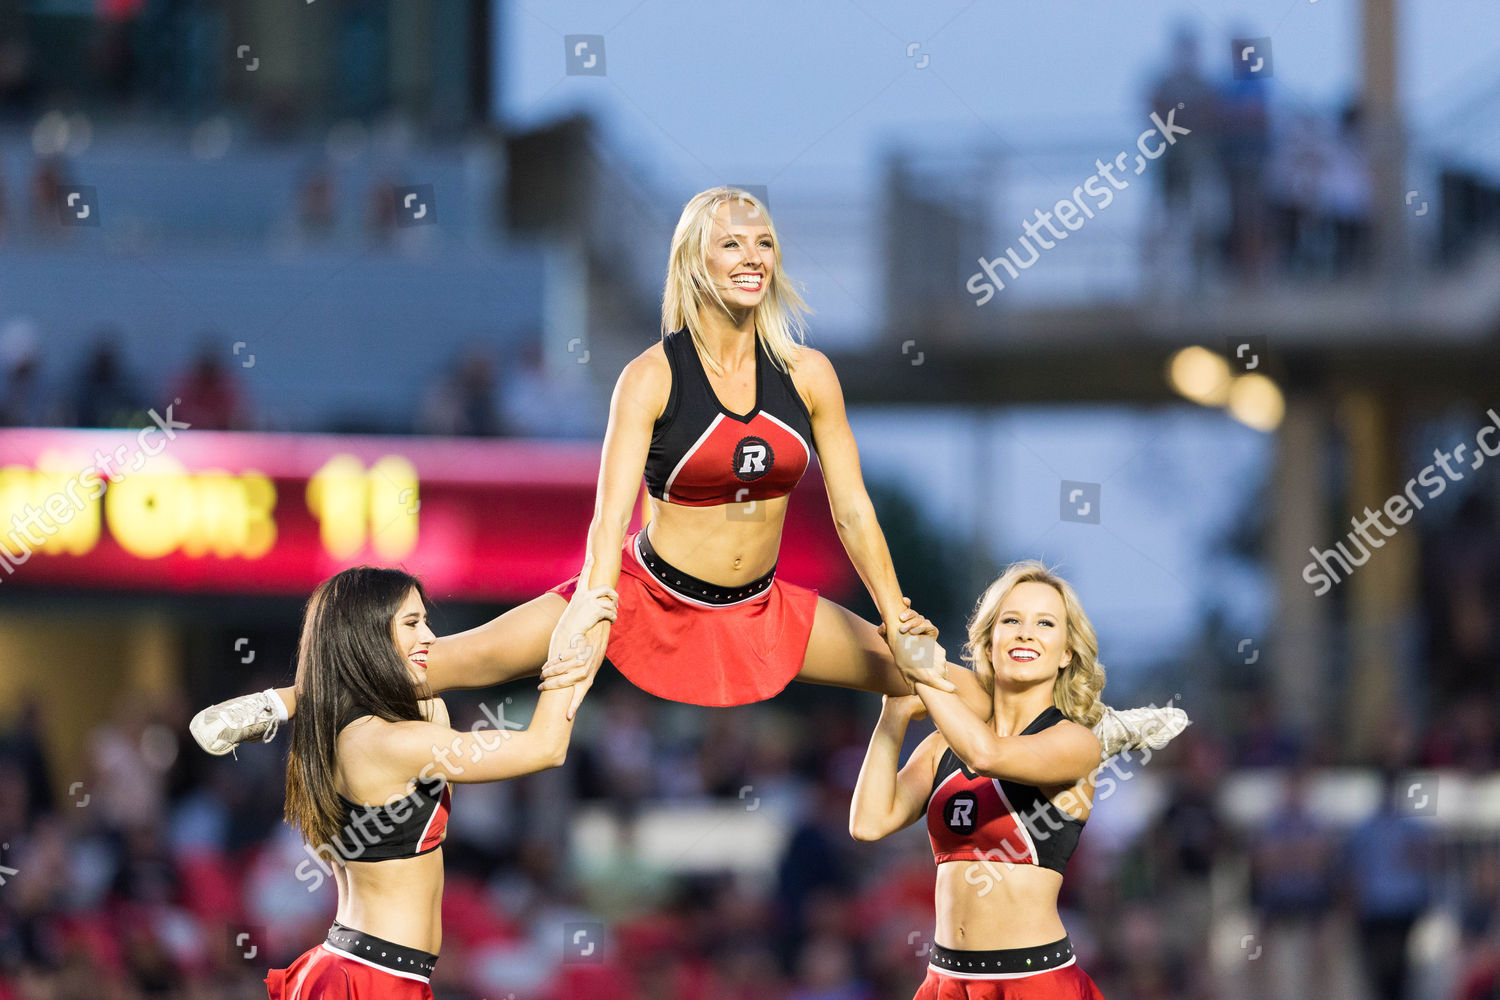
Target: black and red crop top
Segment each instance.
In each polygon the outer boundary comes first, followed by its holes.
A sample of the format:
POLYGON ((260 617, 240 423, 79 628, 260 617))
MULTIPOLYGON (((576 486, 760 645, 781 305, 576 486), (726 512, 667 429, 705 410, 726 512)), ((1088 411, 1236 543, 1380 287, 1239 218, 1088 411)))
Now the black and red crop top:
POLYGON ((812 455, 811 417, 789 374, 776 366, 757 334, 756 403, 747 415, 737 415, 723 407, 708 380, 691 334, 684 328, 663 338, 663 347, 671 366, 672 386, 667 406, 655 423, 644 472, 649 494, 658 499, 686 506, 710 506, 772 498, 787 495, 805 472, 812 455))
MULTIPOLYGON (((343 810, 342 831, 332 846, 345 861, 380 861, 413 857, 427 853, 442 845, 450 812, 451 792, 446 779, 439 777, 425 779, 417 777, 414 791, 388 805, 376 806, 362 805, 339 795, 343 810)), ((359 717, 374 714, 368 707, 356 705, 346 712, 340 723, 340 731, 359 717)))
MULTIPOLYGON (((948 748, 940 759, 926 810, 927 827, 936 863, 963 860, 1032 864, 1062 873, 1077 845, 1084 823, 1054 805, 1037 787, 975 774, 948 748)), ((1024 730, 1021 735, 1037 734, 1066 718, 1054 705, 1046 710, 1024 730)))

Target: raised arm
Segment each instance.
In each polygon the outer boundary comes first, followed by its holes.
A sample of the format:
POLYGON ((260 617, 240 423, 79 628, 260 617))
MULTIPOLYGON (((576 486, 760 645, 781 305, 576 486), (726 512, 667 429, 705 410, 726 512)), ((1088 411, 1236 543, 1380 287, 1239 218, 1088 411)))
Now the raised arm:
POLYGON ((978 719, 957 696, 919 683, 917 692, 938 730, 958 757, 974 771, 985 776, 1040 786, 1072 784, 1088 777, 1099 764, 1100 742, 1089 729, 1071 721, 1064 721, 1038 733, 1027 735, 999 736, 990 725, 978 719))
MULTIPOLYGON (((654 424, 664 410, 671 390, 670 366, 659 346, 635 358, 623 369, 612 396, 609 420, 604 439, 594 513, 589 529, 584 564, 580 571, 579 593, 586 587, 616 586, 621 568, 621 551, 643 477, 654 424)), ((602 621, 586 632, 585 660, 580 664, 563 667, 555 665, 543 669, 541 686, 544 691, 573 686, 568 713, 570 719, 590 686, 605 654, 610 625, 602 621)))
POLYGON ((850 807, 850 834, 857 841, 871 841, 881 839, 908 826, 922 816, 931 790, 941 738, 938 733, 931 734, 918 746, 905 765, 898 770, 899 753, 910 721, 921 706, 914 696, 894 698, 886 696, 857 780, 850 807))
POLYGON ((581 572, 580 587, 615 586, 620 572, 622 544, 640 491, 654 423, 663 411, 670 391, 670 369, 663 353, 649 350, 627 364, 617 381, 611 400, 609 419, 603 442, 594 513, 589 529, 584 563, 581 572))
POLYGON ((856 443, 848 421, 843 396, 836 373, 825 355, 810 348, 802 348, 798 369, 809 392, 811 424, 836 529, 855 569, 871 595, 888 632, 887 637, 899 668, 910 681, 920 680, 944 690, 954 690, 940 668, 913 657, 923 649, 920 643, 902 643, 902 616, 905 606, 888 548, 863 481, 856 443))

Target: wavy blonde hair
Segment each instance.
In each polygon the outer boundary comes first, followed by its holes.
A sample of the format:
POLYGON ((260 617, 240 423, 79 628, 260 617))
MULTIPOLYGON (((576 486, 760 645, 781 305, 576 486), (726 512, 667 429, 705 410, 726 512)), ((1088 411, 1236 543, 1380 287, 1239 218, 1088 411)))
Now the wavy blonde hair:
POLYGON ((1064 604, 1067 634, 1066 649, 1072 653, 1070 662, 1060 670, 1053 688, 1053 703, 1069 719, 1091 728, 1103 717, 1103 707, 1100 694, 1105 684, 1105 671, 1098 659, 1097 635, 1071 585, 1048 567, 1036 560, 1024 560, 1010 565, 984 591, 968 624, 965 654, 985 690, 994 695, 994 667, 990 654, 992 634, 1004 599, 1017 584, 1032 582, 1048 585, 1059 594, 1064 604))
POLYGON ((807 332, 803 316, 811 311, 784 270, 779 238, 766 206, 752 194, 741 189, 721 186, 695 194, 685 205, 672 237, 662 305, 662 338, 686 327, 705 365, 720 375, 723 367, 711 356, 703 341, 700 314, 712 303, 727 313, 729 308, 708 275, 707 258, 718 210, 725 203, 738 202, 759 215, 771 233, 774 266, 766 292, 754 311, 754 329, 775 363, 789 372, 807 332))

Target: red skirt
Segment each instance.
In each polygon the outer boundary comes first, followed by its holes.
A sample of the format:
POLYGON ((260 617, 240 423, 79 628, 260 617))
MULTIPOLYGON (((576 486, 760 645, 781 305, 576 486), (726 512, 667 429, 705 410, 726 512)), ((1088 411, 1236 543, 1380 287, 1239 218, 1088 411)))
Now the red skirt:
POLYGON ((1106 1000, 1092 979, 1077 966, 1069 940, 1065 938, 1051 945, 998 951, 966 951, 934 947, 926 976, 913 1000, 1106 1000), (1062 962, 1049 970, 1044 965, 1057 961, 1062 962), (997 967, 1006 971, 988 971, 997 967), (1039 971, 1027 971, 1042 966, 1039 971))
POLYGON ((913 1000, 1106 1000, 1092 979, 1075 965, 1065 968, 1008 979, 958 977, 929 968, 926 977, 915 995, 913 1000))
POLYGON ((335 923, 325 941, 297 958, 287 969, 271 969, 265 979, 269 1000, 435 1000, 429 984, 429 976, 438 956, 388 942, 335 923))
MULTIPOLYGON (((657 697, 690 704, 721 707, 767 700, 783 690, 802 668, 818 601, 817 591, 774 579, 774 572, 739 589, 719 587, 694 578, 666 564, 652 550, 644 529, 625 538, 618 584, 618 617, 612 624, 605 657, 636 686, 657 697)), ((578 585, 577 575, 550 591, 570 599, 578 585)))

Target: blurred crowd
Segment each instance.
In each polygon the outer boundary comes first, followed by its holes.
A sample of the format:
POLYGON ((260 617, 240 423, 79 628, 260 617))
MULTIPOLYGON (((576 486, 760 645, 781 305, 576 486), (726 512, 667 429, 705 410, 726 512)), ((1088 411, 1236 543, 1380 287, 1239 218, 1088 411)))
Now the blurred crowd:
POLYGON ((30 175, 24 183, 10 183, 0 161, 0 238, 6 238, 23 229, 29 233, 52 238, 61 237, 65 233, 58 224, 63 188, 69 184, 68 168, 64 159, 54 156, 39 156, 34 159, 30 175))
POLYGON ((0 427, 57 426, 98 428, 141 427, 150 424, 149 409, 176 400, 178 414, 192 414, 189 420, 195 428, 222 430, 253 427, 253 415, 232 370, 218 359, 212 350, 204 350, 192 364, 149 393, 127 366, 117 334, 102 330, 87 354, 70 375, 45 371, 41 335, 35 323, 15 318, 0 329, 0 427))
MULTIPOLYGON (((401 227, 398 185, 407 180, 405 171, 394 167, 379 167, 360 193, 360 203, 352 216, 341 204, 339 174, 332 154, 322 152, 309 155, 291 180, 288 213, 277 232, 303 246, 312 246, 332 240, 345 226, 358 227, 371 247, 393 244, 401 227)), ((76 184, 77 171, 69 158, 55 153, 31 157, 29 177, 14 182, 6 176, 4 160, 0 157, 0 242, 21 236, 23 245, 47 245, 67 241, 73 229, 59 224, 68 210, 64 194, 76 184)), ((36 127, 64 139, 80 126, 71 124, 65 116, 54 115, 36 127)), ((211 126, 204 126, 195 132, 195 149, 216 140, 211 126)), ((360 132, 351 141, 362 141, 360 132)))
POLYGON ((436 378, 404 421, 398 415, 376 425, 335 418, 309 426, 272 425, 255 406, 227 341, 204 336, 195 357, 178 372, 156 383, 133 370, 118 332, 107 328, 98 331, 87 354, 69 370, 62 369, 57 356, 44 351, 45 336, 34 321, 17 317, 0 325, 0 427, 139 428, 150 424, 149 410, 173 403, 176 417, 201 430, 274 430, 406 433, 469 437, 521 436, 534 437, 597 436, 598 415, 582 402, 594 395, 568 380, 572 370, 556 376, 546 371, 539 346, 530 343, 513 353, 478 346, 460 352, 436 378))
MULTIPOLYGON (((877 708, 875 698, 795 685, 776 702, 720 712, 661 703, 607 673, 586 701, 566 766, 522 780, 457 788, 445 849, 444 944, 433 988, 439 997, 624 1000, 908 1000, 922 976, 933 927, 933 865, 921 824, 877 844, 857 844, 846 833, 849 798, 877 708), (767 869, 681 870, 631 832, 654 806, 712 805, 779 817, 786 839, 767 869), (564 952, 564 925, 600 926, 602 960, 585 962, 564 952), (622 832, 609 850, 569 833, 590 809, 614 818, 622 832)), ((1097 806, 1063 885, 1062 914, 1085 967, 1111 1000, 1343 997, 1382 1000, 1494 1000, 1500 983, 1500 839, 1495 834, 1459 841, 1402 805, 1393 765, 1424 762, 1442 736, 1394 741, 1381 808, 1352 826, 1329 823, 1315 807, 1305 760, 1270 767, 1251 740, 1227 739, 1199 724, 1154 759, 1126 766, 1142 783, 1123 780, 1097 806), (1285 775, 1280 804, 1250 824, 1236 823, 1223 798, 1227 781, 1246 772, 1285 775)), ((62 775, 48 762, 41 710, 26 705, 0 740, 0 1000, 257 997, 266 968, 284 966, 326 934, 336 904, 332 880, 314 879, 300 840, 280 821, 287 738, 241 748, 236 758, 205 756, 185 733, 190 698, 180 689, 166 696, 118 698, 111 718, 87 734, 87 773, 62 775)), ((464 728, 501 694, 449 695, 455 728, 464 728)))
MULTIPOLYGON (((1166 69, 1150 88, 1148 110, 1192 132, 1167 148, 1155 167, 1161 209, 1147 232, 1145 248, 1153 282, 1197 287, 1222 276, 1253 285, 1276 275, 1323 281, 1360 272, 1369 263, 1372 203, 1372 184, 1369 141, 1361 108, 1352 102, 1330 118, 1307 110, 1304 103, 1282 117, 1272 113, 1269 65, 1252 75, 1256 57, 1270 61, 1271 52, 1252 53, 1250 62, 1213 57, 1213 63, 1238 69, 1213 78, 1204 74, 1197 26, 1184 22, 1175 32, 1166 69)), ((1230 54, 1230 37, 1212 43, 1211 51, 1230 54)))

